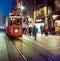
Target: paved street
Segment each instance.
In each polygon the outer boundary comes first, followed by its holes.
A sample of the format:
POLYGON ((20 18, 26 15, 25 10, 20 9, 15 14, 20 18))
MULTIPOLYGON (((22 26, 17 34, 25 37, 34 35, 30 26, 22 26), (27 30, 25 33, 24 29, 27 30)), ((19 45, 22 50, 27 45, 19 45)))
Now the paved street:
POLYGON ((0 32, 0 61, 25 61, 21 55, 19 53, 13 44, 11 40, 9 40, 4 32, 0 32))
POLYGON ((22 37, 30 42, 32 42, 38 45, 39 46, 44 48, 47 49, 53 53, 55 54, 59 54, 60 53, 60 36, 56 36, 56 35, 41 36, 39 33, 37 34, 37 40, 34 40, 34 37, 33 36, 30 37, 30 36, 25 35, 22 37), (31 38, 29 39, 29 38, 31 38), (30 40, 31 39, 31 40, 30 40))
POLYGON ((0 33, 0 61, 9 61, 8 56, 6 45, 5 38, 5 34, 4 33, 0 33))
POLYGON ((37 40, 37 44, 40 46, 45 47, 43 48, 47 49, 56 55, 59 54, 60 54, 60 36, 52 35, 45 36, 43 37, 39 36, 39 35, 38 33, 37 40))
POLYGON ((5 33, 0 33, 0 61, 60 61, 60 50, 59 45, 60 47, 60 41, 58 40, 60 40, 59 36, 54 36, 50 35, 46 36, 40 36, 39 32, 37 35, 37 40, 34 40, 34 37, 31 36, 31 37, 28 35, 23 35, 23 38, 21 39, 12 39, 12 40, 7 37, 5 33))
MULTIPOLYGON (((30 42, 31 42, 39 46, 40 47, 41 47, 49 51, 55 56, 54 61, 57 60, 55 61, 60 61, 60 36, 53 35, 43 36, 45 35, 41 36, 38 32, 37 36, 37 40, 34 40, 34 37, 32 35, 31 37, 26 35, 23 36, 24 39, 29 41, 30 42), (26 36, 27 36, 27 37, 26 38, 26 36)), ((42 50, 43 49, 39 50, 42 51, 42 50)), ((25 40, 25 42, 26 42, 26 41, 25 40)), ((38 47, 37 46, 37 48, 38 48, 38 47)))

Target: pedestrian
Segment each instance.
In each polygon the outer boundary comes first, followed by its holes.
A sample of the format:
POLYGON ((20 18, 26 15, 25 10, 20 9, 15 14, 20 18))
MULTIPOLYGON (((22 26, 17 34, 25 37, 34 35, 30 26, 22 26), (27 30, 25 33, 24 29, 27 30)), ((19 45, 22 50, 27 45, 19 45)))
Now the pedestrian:
POLYGON ((32 27, 29 27, 29 33, 31 37, 32 31, 32 27))
POLYGON ((45 24, 44 29, 44 33, 47 37, 48 35, 48 28, 45 24))
POLYGON ((51 34, 54 35, 56 34, 54 25, 51 29, 51 34))
POLYGON ((29 27, 29 34, 31 37, 32 31, 32 22, 30 21, 28 25, 29 27))
POLYGON ((41 24, 40 28, 41 32, 41 36, 43 33, 43 26, 41 24))
POLYGON ((33 28, 33 34, 35 38, 36 41, 36 37, 38 30, 35 25, 33 28))

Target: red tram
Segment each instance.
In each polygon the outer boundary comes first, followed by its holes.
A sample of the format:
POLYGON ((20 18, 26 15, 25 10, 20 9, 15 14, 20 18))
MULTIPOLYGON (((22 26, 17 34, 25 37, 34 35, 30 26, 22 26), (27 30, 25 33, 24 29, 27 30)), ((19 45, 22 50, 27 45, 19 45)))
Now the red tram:
POLYGON ((20 16, 9 16, 8 21, 8 26, 6 27, 6 31, 7 35, 9 35, 11 37, 22 37, 22 15, 20 16))

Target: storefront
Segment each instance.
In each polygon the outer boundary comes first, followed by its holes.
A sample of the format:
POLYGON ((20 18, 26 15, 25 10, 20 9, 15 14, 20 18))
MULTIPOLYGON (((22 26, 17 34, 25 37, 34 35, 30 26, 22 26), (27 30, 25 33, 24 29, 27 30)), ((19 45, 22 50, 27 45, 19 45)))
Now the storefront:
POLYGON ((54 23, 56 34, 60 35, 60 20, 55 20, 54 23))
POLYGON ((38 32, 42 32, 41 31, 40 27, 43 26, 44 28, 44 23, 42 19, 38 19, 40 20, 36 20, 35 25, 38 29, 38 32))

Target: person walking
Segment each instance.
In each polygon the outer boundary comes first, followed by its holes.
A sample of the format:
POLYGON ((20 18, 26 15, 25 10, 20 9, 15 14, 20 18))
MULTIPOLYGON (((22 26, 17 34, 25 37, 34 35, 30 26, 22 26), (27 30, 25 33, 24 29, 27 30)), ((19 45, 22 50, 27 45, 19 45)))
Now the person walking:
POLYGON ((41 36, 43 33, 43 26, 41 24, 40 28, 41 32, 41 36))
POLYGON ((51 29, 51 34, 54 35, 56 34, 54 25, 51 29))
POLYGON ((32 31, 32 27, 29 27, 29 33, 31 37, 32 31))
POLYGON ((48 27, 45 25, 43 29, 45 35, 48 36, 48 27))
POLYGON ((33 34, 35 38, 36 41, 36 37, 38 30, 35 25, 33 28, 33 34))
POLYGON ((31 37, 32 31, 32 22, 30 21, 28 25, 29 27, 29 34, 31 37))

